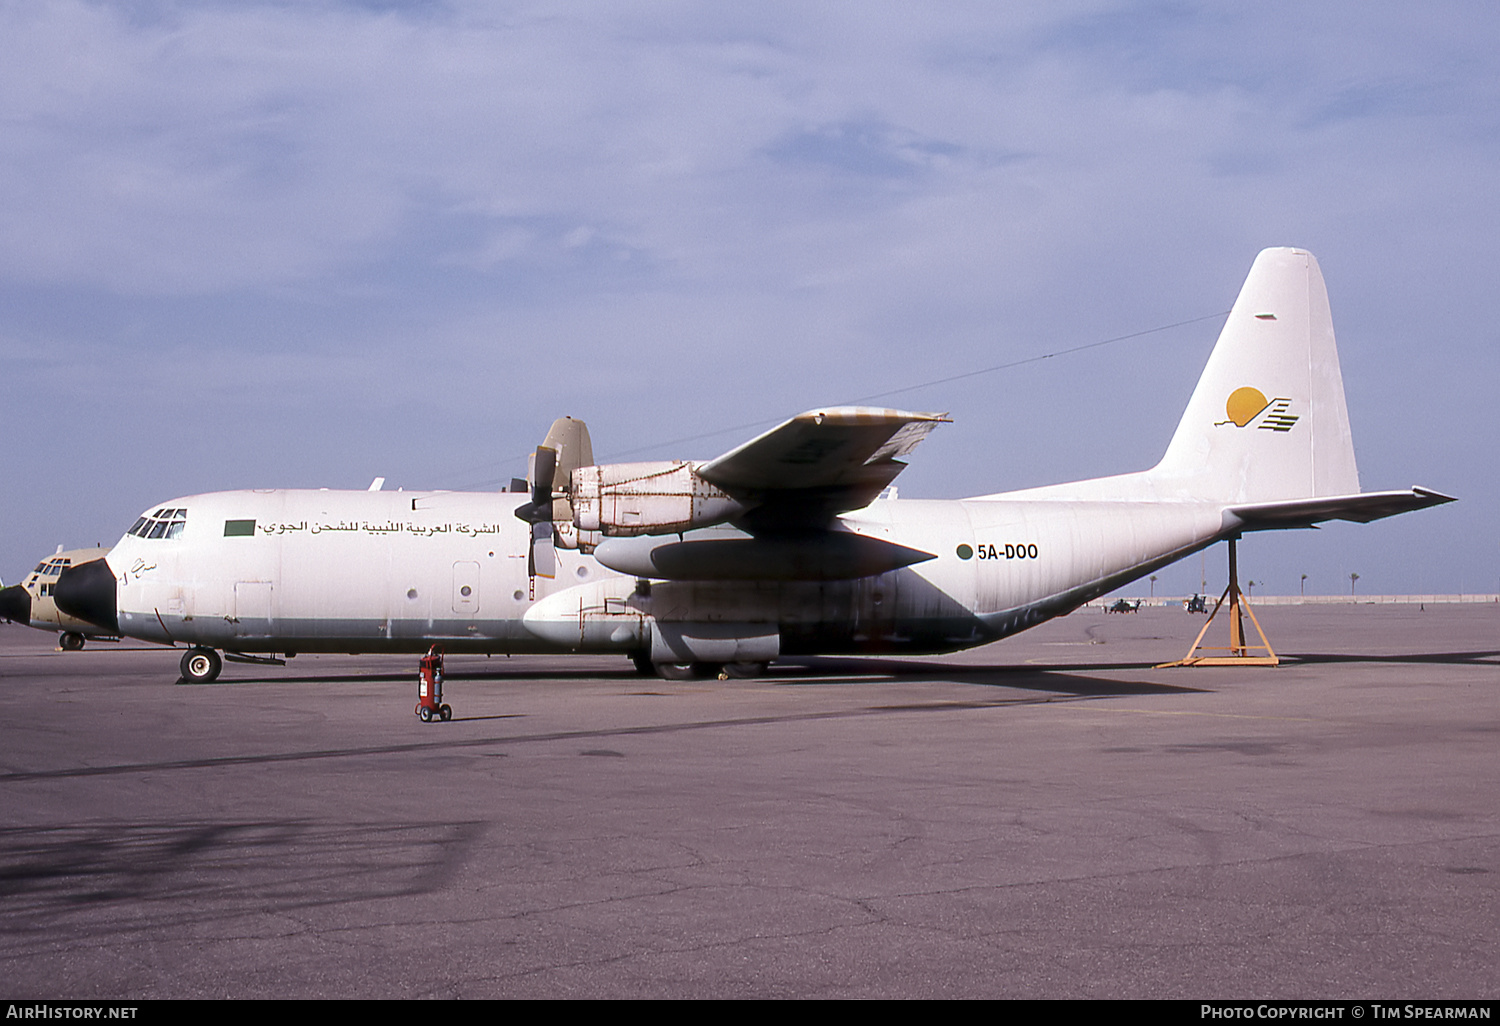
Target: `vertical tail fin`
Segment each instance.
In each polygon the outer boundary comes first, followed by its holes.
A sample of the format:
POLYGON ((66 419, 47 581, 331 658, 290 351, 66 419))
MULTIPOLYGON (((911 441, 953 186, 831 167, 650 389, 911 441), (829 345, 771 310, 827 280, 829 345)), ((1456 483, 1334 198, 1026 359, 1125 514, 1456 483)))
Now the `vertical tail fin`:
POLYGON ((592 465, 594 461, 590 435, 585 422, 571 417, 563 417, 555 420, 542 444, 558 452, 555 474, 559 481, 566 482, 571 472, 579 467, 592 465))
POLYGON ((1358 493, 1359 483, 1325 283, 1315 257, 1303 250, 1276 247, 1258 254, 1163 459, 1147 476, 1184 494, 1239 503, 1256 503, 1358 493))

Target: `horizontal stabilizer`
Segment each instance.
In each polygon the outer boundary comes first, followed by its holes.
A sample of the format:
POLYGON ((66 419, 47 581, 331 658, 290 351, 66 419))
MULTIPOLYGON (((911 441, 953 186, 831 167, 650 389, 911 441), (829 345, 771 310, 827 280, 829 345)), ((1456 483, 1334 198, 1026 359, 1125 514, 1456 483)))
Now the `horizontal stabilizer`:
POLYGON ((1398 514, 1455 501, 1453 497, 1420 487, 1412 489, 1261 503, 1229 507, 1226 512, 1242 522, 1245 530, 1280 529, 1312 526, 1317 523, 1332 520, 1366 523, 1398 514))

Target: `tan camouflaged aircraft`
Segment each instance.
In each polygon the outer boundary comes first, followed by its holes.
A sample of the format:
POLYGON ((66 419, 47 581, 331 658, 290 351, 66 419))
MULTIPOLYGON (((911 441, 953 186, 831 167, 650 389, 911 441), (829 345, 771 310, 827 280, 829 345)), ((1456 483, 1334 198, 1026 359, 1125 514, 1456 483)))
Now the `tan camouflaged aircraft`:
POLYGON ((105 548, 89 548, 64 551, 60 544, 56 552, 43 560, 18 584, 0 589, 0 618, 45 631, 60 631, 59 648, 72 651, 83 648, 86 640, 92 638, 118 639, 116 635, 94 624, 62 612, 57 608, 53 593, 59 574, 68 567, 102 559, 110 552, 105 548))

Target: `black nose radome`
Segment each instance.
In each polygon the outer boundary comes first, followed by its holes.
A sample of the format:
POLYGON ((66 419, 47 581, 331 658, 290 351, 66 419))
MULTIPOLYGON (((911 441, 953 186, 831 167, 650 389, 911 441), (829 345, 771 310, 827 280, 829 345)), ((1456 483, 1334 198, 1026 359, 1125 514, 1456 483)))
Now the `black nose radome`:
POLYGON ((29 594, 20 584, 0 589, 0 618, 28 626, 30 622, 31 600, 29 594))
POLYGON ((58 576, 53 593, 57 607, 60 611, 105 629, 113 633, 119 633, 116 596, 116 583, 113 572, 104 559, 97 559, 64 569, 58 576))

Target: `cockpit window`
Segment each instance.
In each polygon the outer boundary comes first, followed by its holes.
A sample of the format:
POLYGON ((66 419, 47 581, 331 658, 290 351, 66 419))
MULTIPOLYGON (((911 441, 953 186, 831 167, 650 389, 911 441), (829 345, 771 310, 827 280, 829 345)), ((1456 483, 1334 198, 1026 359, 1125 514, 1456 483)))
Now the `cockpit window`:
POLYGON ((185 526, 187 510, 182 508, 174 509, 159 509, 148 516, 141 516, 127 534, 138 537, 154 539, 179 537, 185 526))

